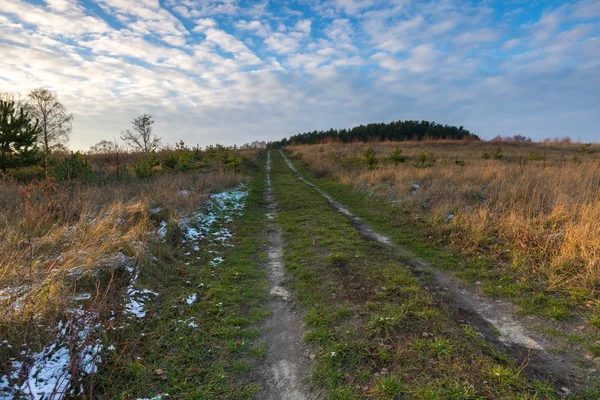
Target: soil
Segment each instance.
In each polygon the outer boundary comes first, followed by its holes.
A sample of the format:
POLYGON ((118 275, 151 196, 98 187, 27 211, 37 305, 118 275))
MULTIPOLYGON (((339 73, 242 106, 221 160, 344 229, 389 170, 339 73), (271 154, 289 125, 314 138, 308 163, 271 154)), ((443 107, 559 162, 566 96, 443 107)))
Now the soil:
POLYGON ((270 176, 270 152, 267 159, 267 190, 266 194, 268 223, 267 230, 267 239, 268 243, 266 251, 268 255, 267 270, 271 286, 270 290, 271 298, 268 305, 272 313, 265 323, 265 332, 264 337, 268 347, 268 353, 266 361, 260 373, 263 381, 267 383, 263 391, 256 398, 276 400, 280 399, 299 400, 320 398, 320 394, 312 389, 309 383, 307 374, 311 369, 311 349, 302 343, 305 330, 302 320, 302 312, 295 301, 294 294, 285 286, 289 279, 284 269, 283 256, 283 250, 284 244, 281 227, 276 223, 277 205, 273 193, 270 176))

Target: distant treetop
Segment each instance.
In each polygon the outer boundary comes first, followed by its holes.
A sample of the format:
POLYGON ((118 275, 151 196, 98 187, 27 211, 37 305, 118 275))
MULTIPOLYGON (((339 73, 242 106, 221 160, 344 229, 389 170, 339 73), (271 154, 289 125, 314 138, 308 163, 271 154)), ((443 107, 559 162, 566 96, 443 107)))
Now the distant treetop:
POLYGON ((340 129, 342 130, 331 129, 327 131, 317 131, 301 133, 278 141, 270 142, 268 148, 277 148, 293 144, 315 144, 325 141, 329 139, 338 140, 345 143, 357 141, 365 142, 374 140, 381 141, 389 140, 393 141, 433 139, 466 139, 479 140, 478 136, 463 128, 462 126, 458 127, 446 125, 442 125, 435 122, 425 121, 414 121, 410 120, 404 121, 400 120, 388 123, 373 123, 357 126, 350 129, 340 129))

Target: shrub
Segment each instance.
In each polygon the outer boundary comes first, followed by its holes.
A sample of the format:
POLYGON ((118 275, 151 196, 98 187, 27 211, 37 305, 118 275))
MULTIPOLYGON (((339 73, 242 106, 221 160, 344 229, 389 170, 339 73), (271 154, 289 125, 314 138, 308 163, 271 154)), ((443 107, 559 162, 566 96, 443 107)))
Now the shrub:
POLYGON ((497 160, 503 159, 502 158, 502 151, 500 147, 499 147, 494 151, 493 156, 493 158, 497 160))
POLYGON ((539 161, 544 160, 544 155, 535 153, 534 152, 530 152, 528 156, 528 159, 531 161, 539 161))
POLYGON ((162 167, 167 170, 173 170, 178 167, 179 161, 179 160, 176 154, 170 153, 165 156, 161 162, 162 167))
POLYGON ((392 162, 396 165, 400 163, 405 163, 406 161, 406 157, 402 155, 402 149, 396 147, 394 151, 390 154, 389 159, 392 162))
POLYGON ((437 160, 433 152, 426 153, 422 150, 418 156, 418 162, 415 162, 413 165, 418 168, 422 168, 431 167, 435 164, 437 160))
POLYGON ((365 159, 365 162, 368 168, 368 169, 373 170, 377 168, 378 164, 378 159, 373 148, 369 147, 364 151, 363 155, 365 159))
POLYGON ((160 165, 160 163, 155 153, 152 153, 140 159, 138 163, 134 165, 134 172, 136 176, 140 178, 144 178, 152 176, 153 172, 154 172, 154 168, 160 165))
POLYGON ((44 171, 43 167, 39 166, 31 166, 27 167, 12 169, 7 172, 7 178, 20 182, 27 182, 35 180, 39 180, 44 178, 44 171))
POLYGON ((232 169, 236 171, 240 171, 242 164, 242 158, 238 156, 234 153, 227 153, 223 158, 222 163, 227 167, 232 169))
POLYGON ((197 168, 202 164, 195 159, 194 152, 190 151, 183 151, 178 154, 177 159, 177 169, 182 172, 186 172, 197 168))
POLYGON ((53 168, 53 176, 58 180, 70 180, 87 178, 91 173, 91 168, 88 164, 87 159, 79 152, 71 152, 70 156, 65 158, 53 168))

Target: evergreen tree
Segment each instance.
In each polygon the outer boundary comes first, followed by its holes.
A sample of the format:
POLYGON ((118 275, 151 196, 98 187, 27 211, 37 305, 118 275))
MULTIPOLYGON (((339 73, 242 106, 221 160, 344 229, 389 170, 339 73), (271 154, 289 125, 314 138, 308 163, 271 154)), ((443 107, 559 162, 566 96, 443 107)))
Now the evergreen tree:
POLYGON ((458 127, 446 125, 442 125, 435 122, 425 121, 403 121, 399 120, 388 123, 374 123, 358 126, 348 129, 308 132, 295 135, 279 141, 270 142, 267 146, 269 148, 278 148, 283 147, 289 144, 313 144, 320 143, 322 140, 331 138, 335 140, 340 140, 344 143, 348 143, 357 140, 364 142, 389 140, 393 141, 416 140, 422 140, 426 138, 437 139, 453 139, 458 140, 462 139, 479 140, 478 136, 465 129, 462 126, 458 127))
POLYGON ((0 169, 4 172, 10 167, 15 167, 34 164, 38 158, 36 143, 40 130, 37 121, 33 122, 23 107, 19 108, 14 100, 10 99, 0 100, 0 169))

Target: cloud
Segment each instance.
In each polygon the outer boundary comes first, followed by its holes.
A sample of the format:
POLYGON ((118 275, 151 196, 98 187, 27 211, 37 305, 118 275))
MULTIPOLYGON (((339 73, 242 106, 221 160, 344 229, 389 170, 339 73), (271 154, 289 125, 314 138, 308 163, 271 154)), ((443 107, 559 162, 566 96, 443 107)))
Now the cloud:
POLYGON ((523 8, 457 0, 414 1, 318 0, 291 2, 242 2, 234 0, 139 0, 85 0, 47 0, 39 2, 0 0, 0 89, 24 94, 41 85, 55 92, 75 116, 72 146, 83 149, 128 127, 134 116, 147 112, 155 115, 157 132, 169 142, 240 144, 258 139, 275 139, 301 131, 400 119, 426 119, 464 126, 485 137, 516 132, 534 137, 576 135, 599 140, 600 112, 596 97, 600 87, 600 1, 590 0, 523 8))
POLYGON ((249 31, 255 35, 263 38, 269 35, 271 31, 270 27, 268 25, 264 25, 262 22, 255 20, 251 21, 241 20, 235 23, 234 26, 239 30, 245 31, 249 31))
POLYGON ((289 28, 283 25, 280 26, 280 32, 271 33, 266 39, 265 37, 264 42, 269 50, 282 54, 288 54, 297 51, 300 47, 303 41, 309 37, 312 25, 310 20, 300 20, 293 27, 289 28))

